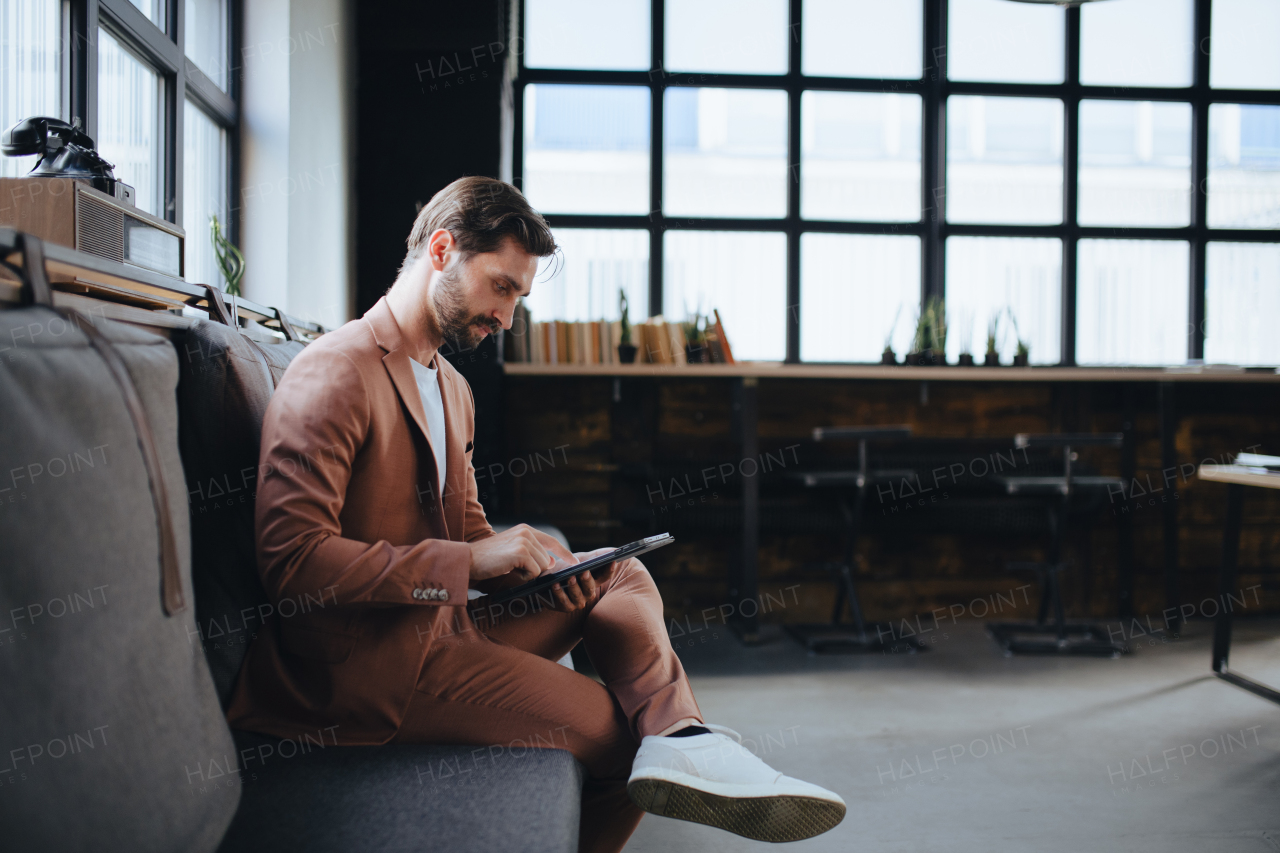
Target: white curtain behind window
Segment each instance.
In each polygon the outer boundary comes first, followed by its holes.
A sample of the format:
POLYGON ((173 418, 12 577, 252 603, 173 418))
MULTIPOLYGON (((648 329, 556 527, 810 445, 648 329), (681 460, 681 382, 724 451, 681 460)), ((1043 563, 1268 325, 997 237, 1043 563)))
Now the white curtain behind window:
POLYGON ((193 102, 188 99, 184 112, 183 209, 182 226, 186 233, 186 255, 185 276, 188 281, 225 287, 225 283, 216 262, 210 238, 210 217, 216 214, 224 232, 228 234, 227 197, 227 153, 226 132, 211 119, 193 102))
MULTIPOLYGON (((21 119, 33 116, 61 117, 59 40, 60 36, 60 0, 0 0, 0 130, 7 129, 21 119)), ((0 177, 15 177, 25 175, 34 165, 35 157, 9 158, 0 156, 0 177)))

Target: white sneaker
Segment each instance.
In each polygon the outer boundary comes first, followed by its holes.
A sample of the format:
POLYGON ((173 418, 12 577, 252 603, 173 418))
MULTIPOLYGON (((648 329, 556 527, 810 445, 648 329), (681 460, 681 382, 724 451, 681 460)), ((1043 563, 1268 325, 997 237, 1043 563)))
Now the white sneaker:
POLYGON ((644 736, 627 787, 630 799, 641 809, 654 814, 711 825, 751 839, 772 842, 788 842, 813 837, 834 828, 845 817, 846 805, 841 797, 818 786, 789 777, 773 769, 741 745, 741 735, 726 727, 702 724, 710 733, 684 737, 644 736))

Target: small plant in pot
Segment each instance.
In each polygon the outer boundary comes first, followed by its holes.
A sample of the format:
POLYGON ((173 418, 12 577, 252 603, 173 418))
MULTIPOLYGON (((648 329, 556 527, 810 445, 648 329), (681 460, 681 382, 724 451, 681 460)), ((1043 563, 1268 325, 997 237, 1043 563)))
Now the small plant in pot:
POLYGON ((922 365, 946 365, 945 351, 947 332, 945 305, 941 297, 930 297, 918 319, 913 351, 907 358, 907 364, 922 365))
POLYGON ((1009 316, 1013 328, 1016 341, 1016 350, 1012 366, 1023 367, 1029 366, 1029 342, 1022 337, 1017 325, 1016 318, 1010 309, 1009 316))
POLYGON ((959 351, 957 363, 960 366, 975 366, 975 361, 971 351, 972 331, 972 314, 967 311, 961 311, 959 315, 959 351))
POLYGON ((629 320, 628 301, 624 291, 620 288, 619 293, 620 319, 620 341, 617 348, 620 362, 626 364, 634 363, 638 349, 632 342, 632 328, 629 320))
POLYGON ((884 348, 882 352, 881 364, 888 365, 897 365, 896 355, 892 347, 892 340, 902 308, 900 303, 890 328, 885 338, 884 348))
POLYGON ((995 313, 990 319, 987 327, 986 348, 984 360, 984 366, 991 367, 1000 367, 998 340, 1000 313, 995 313))
POLYGON ((681 324, 685 339, 686 363, 691 364, 698 364, 708 362, 705 332, 705 319, 694 313, 691 320, 681 324))

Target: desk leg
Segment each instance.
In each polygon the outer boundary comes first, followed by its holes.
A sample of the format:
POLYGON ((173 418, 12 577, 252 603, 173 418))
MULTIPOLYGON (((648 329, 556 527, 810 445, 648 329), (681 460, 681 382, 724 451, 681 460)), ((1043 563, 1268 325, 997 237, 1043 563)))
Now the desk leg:
MULTIPOLYGON (((759 538, 759 476, 743 476, 741 497, 742 519, 741 554, 738 565, 730 580, 730 599, 734 607, 733 628, 744 644, 753 644, 759 641, 758 608, 750 607, 752 616, 747 616, 742 605, 746 601, 758 602, 758 560, 759 538)), ((742 459, 758 459, 758 380, 752 376, 735 380, 735 397, 734 406, 737 415, 742 459)))
POLYGON ((1182 619, 1180 607, 1178 507, 1176 477, 1171 481, 1166 472, 1177 470, 1176 451, 1176 439, 1177 421, 1175 407, 1173 382, 1158 382, 1159 389, 1160 425, 1162 478, 1165 491, 1162 511, 1163 519, 1164 593, 1166 612, 1172 611, 1175 615, 1165 623, 1171 633, 1176 634, 1180 632, 1182 619))
MULTIPOLYGON (((1229 484, 1227 488, 1227 502, 1223 536, 1222 561, 1220 572, 1220 602, 1226 602, 1236 586, 1239 540, 1242 521, 1243 485, 1229 484)), ((1227 671, 1232 627, 1232 616, 1230 607, 1222 606, 1216 619, 1212 657, 1213 672, 1222 673, 1227 671)))
MULTIPOLYGON (((1123 619, 1130 619, 1134 616, 1133 525, 1132 511, 1119 513, 1117 532, 1118 538, 1117 613, 1123 619)), ((1121 453, 1121 475, 1124 485, 1121 494, 1122 508, 1128 510, 1128 498, 1136 476, 1136 451, 1134 437, 1135 407, 1133 383, 1125 383, 1123 394, 1124 415, 1122 425, 1124 437, 1121 453)))

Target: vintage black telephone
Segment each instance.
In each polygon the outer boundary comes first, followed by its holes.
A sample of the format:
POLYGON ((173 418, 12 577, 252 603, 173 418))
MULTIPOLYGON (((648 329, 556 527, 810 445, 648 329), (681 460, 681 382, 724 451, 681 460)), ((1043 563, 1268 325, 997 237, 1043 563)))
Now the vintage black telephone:
POLYGON ((40 154, 40 159, 27 177, 60 177, 87 181, 95 188, 129 204, 134 204, 134 188, 114 178, 113 165, 96 152, 93 139, 80 129, 78 118, 74 125, 52 117, 31 117, 20 121, 0 135, 0 153, 13 157, 40 154))

